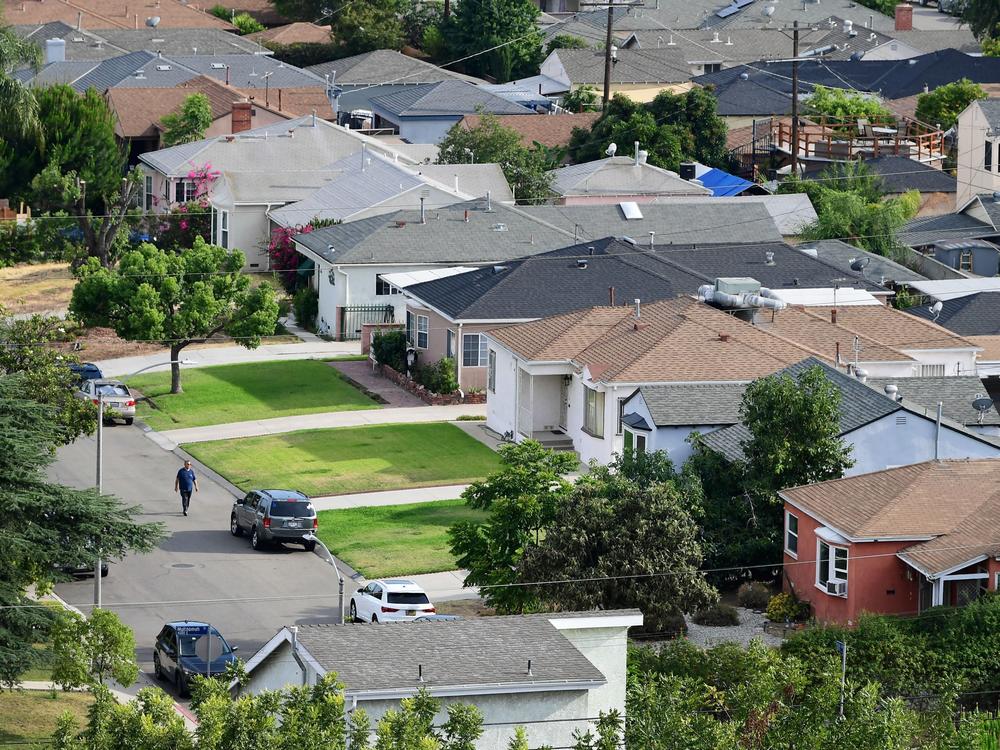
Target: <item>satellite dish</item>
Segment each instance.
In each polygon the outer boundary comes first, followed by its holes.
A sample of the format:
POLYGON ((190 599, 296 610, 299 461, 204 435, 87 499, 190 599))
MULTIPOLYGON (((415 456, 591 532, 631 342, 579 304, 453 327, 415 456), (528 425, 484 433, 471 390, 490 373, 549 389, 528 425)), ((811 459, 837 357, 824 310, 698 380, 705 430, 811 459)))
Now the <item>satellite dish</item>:
POLYGON ((940 315, 943 309, 943 305, 941 301, 936 301, 933 305, 928 308, 929 312, 935 317, 933 319, 935 322, 940 315))
POLYGON ((157 27, 161 20, 159 16, 155 16, 151 17, 148 17, 145 22, 148 27, 153 28, 157 27))
POLYGON ((858 272, 862 272, 870 263, 871 259, 867 257, 860 258, 855 258, 851 260, 850 266, 851 270, 858 272))
POLYGON ((977 419, 977 424, 982 424, 986 413, 993 407, 993 402, 991 398, 982 396, 982 394, 978 394, 972 403, 973 408, 978 412, 977 419))
POLYGON ((612 157, 616 154, 617 148, 616 143, 610 143, 605 152, 608 156, 612 157))

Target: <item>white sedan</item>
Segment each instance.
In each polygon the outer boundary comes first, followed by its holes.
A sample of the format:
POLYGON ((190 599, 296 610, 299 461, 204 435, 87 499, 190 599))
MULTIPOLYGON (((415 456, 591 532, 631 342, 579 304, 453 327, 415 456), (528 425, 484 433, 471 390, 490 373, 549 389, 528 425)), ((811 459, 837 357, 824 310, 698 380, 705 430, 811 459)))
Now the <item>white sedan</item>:
POLYGON ((359 621, 376 623, 382 621, 411 621, 419 617, 435 613, 435 608, 421 587, 409 580, 399 579, 372 580, 364 587, 358 589, 351 599, 350 606, 350 619, 354 622, 359 621))

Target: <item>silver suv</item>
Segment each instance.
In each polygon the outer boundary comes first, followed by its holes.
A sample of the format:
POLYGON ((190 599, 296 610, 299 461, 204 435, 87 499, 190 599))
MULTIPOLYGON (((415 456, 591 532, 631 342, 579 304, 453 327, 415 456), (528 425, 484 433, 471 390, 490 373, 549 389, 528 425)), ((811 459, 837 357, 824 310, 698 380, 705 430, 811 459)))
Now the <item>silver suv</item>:
POLYGON ((318 518, 310 499, 302 492, 287 490, 254 490, 241 499, 235 501, 232 508, 230 531, 235 536, 240 536, 245 532, 249 534, 252 548, 256 550, 267 544, 289 542, 302 544, 307 551, 313 551, 316 544, 315 540, 310 541, 305 538, 315 533, 318 528, 318 518))

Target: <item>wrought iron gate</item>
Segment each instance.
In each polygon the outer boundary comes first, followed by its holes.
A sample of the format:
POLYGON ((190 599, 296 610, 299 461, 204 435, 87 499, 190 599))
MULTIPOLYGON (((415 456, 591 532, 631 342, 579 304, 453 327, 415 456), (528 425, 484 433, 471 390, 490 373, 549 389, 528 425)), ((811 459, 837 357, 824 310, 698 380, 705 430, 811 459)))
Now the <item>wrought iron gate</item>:
POLYGON ((362 305, 341 307, 339 334, 339 340, 360 340, 361 336, 362 325, 368 323, 394 323, 394 305, 362 305))

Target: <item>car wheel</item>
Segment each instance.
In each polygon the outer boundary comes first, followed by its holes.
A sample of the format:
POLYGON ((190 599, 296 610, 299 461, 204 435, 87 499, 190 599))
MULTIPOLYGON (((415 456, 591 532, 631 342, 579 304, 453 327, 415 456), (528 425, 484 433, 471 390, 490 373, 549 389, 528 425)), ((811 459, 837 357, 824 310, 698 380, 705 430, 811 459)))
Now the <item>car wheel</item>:
POLYGON ((108 576, 109 572, 109 568, 102 565, 100 574, 102 578, 104 578, 108 576))
POLYGON ((259 550, 262 548, 263 544, 262 540, 260 539, 257 527, 254 527, 251 533, 250 543, 252 548, 255 550, 259 550))
POLYGON ((154 676, 156 679, 161 681, 165 679, 165 675, 164 675, 158 655, 154 654, 153 664, 154 666, 154 676))
POLYGON ((377 615, 373 614, 372 613, 371 619, 371 623, 378 623, 378 620, 377 615))
POLYGON ((134 423, 134 418, 128 417, 130 418, 125 418, 124 421, 125 425, 130 426, 134 423))
POLYGON ((357 616, 357 609, 355 601, 352 599, 350 603, 350 622, 357 622, 358 617, 357 616))
POLYGON ((189 689, 188 682, 179 668, 175 672, 175 685, 178 695, 183 698, 187 698, 190 694, 189 689))
POLYGON ((242 536, 243 531, 238 522, 235 513, 231 515, 230 531, 232 535, 236 537, 242 536))
POLYGON ((304 549, 308 552, 313 552, 316 547, 316 541, 308 541, 304 543, 304 549))

